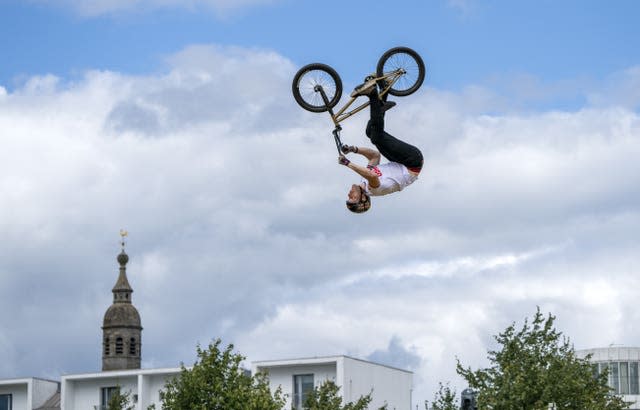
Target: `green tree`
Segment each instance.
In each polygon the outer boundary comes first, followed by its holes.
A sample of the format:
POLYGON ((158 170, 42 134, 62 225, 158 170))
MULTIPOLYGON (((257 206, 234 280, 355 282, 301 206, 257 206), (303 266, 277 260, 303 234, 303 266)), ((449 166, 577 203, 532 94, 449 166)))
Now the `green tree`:
POLYGON ((133 410, 135 406, 130 403, 130 392, 121 393, 120 388, 118 388, 111 396, 107 404, 107 410, 133 410))
MULTIPOLYGON (((367 410, 370 402, 372 401, 371 394, 369 394, 362 396, 355 402, 348 403, 343 405, 342 402, 342 398, 338 395, 340 388, 332 381, 326 381, 308 394, 303 406, 305 410, 367 410)), ((387 406, 385 405, 378 410, 386 410, 387 406)))
POLYGON ((611 394, 611 390, 607 385, 607 374, 601 374, 596 377, 588 360, 576 357, 574 349, 567 338, 554 328, 555 317, 550 314, 545 318, 538 308, 531 322, 526 319, 522 328, 518 330, 514 323, 503 332, 494 337, 499 346, 497 350, 488 352, 490 367, 474 371, 463 367, 458 359, 457 371, 467 382, 471 388, 479 392, 478 403, 479 409, 504 410, 547 410, 552 402, 559 409, 604 410, 619 410, 627 408, 627 404, 619 397, 611 394))
MULTIPOLYGON (((131 391, 121 394, 119 386, 115 393, 111 396, 105 410, 135 410, 135 405, 131 403, 131 391)), ((147 407, 147 410, 155 410, 155 405, 152 404, 147 407)))
POLYGON ((429 408, 427 399, 425 402, 425 410, 459 410, 459 406, 456 404, 457 400, 456 395, 456 391, 451 389, 448 384, 446 386, 439 382, 439 389, 434 396, 433 402, 431 408, 429 408))
POLYGON ((279 388, 272 394, 269 388, 268 377, 264 374, 250 375, 241 368, 241 363, 245 359, 242 355, 233 352, 233 344, 221 350, 221 340, 209 344, 207 350, 197 346, 197 360, 191 369, 187 369, 183 364, 180 374, 166 383, 165 387, 161 393, 162 408, 172 410, 281 410, 286 402, 279 388))

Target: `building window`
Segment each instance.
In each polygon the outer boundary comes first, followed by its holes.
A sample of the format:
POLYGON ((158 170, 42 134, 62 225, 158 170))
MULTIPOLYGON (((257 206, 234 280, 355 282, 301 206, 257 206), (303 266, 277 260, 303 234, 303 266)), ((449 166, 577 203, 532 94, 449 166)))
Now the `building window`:
POLYGON ((619 368, 619 363, 617 362, 611 362, 609 365, 609 377, 610 385, 615 393, 620 393, 619 368))
POLYGON ((607 383, 615 394, 630 395, 636 395, 640 394, 640 384, 639 369, 640 365, 639 362, 603 362, 599 364, 598 375, 608 371, 608 379, 607 383))
POLYGON ((12 395, 10 394, 0 394, 0 410, 12 410, 12 395))
MULTIPOLYGON (((599 374, 606 372, 610 372, 609 370, 609 364, 607 363, 600 363, 599 366, 599 374)), ((609 374, 609 378, 607 381, 607 385, 611 387, 611 378, 610 373, 609 374)))
POLYGON ((629 371, 628 362, 619 362, 619 370, 620 380, 619 384, 620 388, 620 394, 629 395, 629 371))
POLYGON ((104 353, 105 355, 109 355, 110 353, 110 340, 109 338, 105 338, 104 343, 104 353))
POLYGON ((120 337, 119 336, 116 340, 116 354, 123 354, 123 339, 120 337))
POLYGON ((631 362, 629 369, 629 377, 630 387, 629 394, 636 395, 640 394, 639 383, 639 375, 638 362, 631 362))
POLYGON ((301 410, 309 394, 314 388, 314 378, 313 374, 307 374, 303 375, 293 375, 293 382, 294 386, 293 391, 293 408, 297 410, 301 410))
POLYGON ((134 338, 130 338, 129 353, 131 355, 136 355, 136 339, 134 338))
POLYGON ((112 397, 116 394, 118 394, 120 389, 117 387, 104 387, 102 388, 101 389, 101 401, 100 401, 102 410, 103 409, 107 409, 110 401, 112 397))

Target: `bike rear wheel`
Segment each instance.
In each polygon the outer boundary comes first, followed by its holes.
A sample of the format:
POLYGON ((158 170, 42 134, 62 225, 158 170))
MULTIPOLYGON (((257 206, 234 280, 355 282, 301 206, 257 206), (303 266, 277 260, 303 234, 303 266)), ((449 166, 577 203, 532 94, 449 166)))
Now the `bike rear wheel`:
POLYGON ((407 47, 395 47, 387 51, 382 55, 377 64, 377 76, 379 77, 397 70, 402 70, 403 73, 392 86, 389 90, 389 94, 396 96, 407 96, 413 93, 419 89, 423 82, 426 74, 425 64, 419 54, 415 51, 407 47))
POLYGON ((317 63, 312 63, 301 68, 294 77, 292 84, 292 89, 293 95, 297 103, 303 108, 312 112, 323 112, 335 106, 339 101, 341 97, 343 88, 341 80, 337 72, 331 67, 325 64, 317 63), (328 98, 328 106, 325 102, 319 90, 320 86, 328 98))

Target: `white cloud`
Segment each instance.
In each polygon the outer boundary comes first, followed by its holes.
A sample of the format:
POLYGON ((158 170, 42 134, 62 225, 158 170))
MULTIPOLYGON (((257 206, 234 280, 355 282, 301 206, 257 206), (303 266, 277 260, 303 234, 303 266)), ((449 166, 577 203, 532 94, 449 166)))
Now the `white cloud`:
POLYGON ((596 106, 618 106, 633 110, 640 108, 640 66, 635 66, 616 73, 608 77, 604 90, 593 90, 589 95, 589 99, 590 103, 596 106))
POLYGON ((223 16, 240 9, 273 3, 278 0, 54 0, 29 0, 38 3, 69 7, 81 15, 91 17, 100 15, 134 11, 141 12, 157 9, 168 8, 181 8, 189 10, 207 9, 213 11, 218 15, 223 16))
POLYGON ((470 15, 477 7, 476 0, 447 0, 447 4, 452 8, 456 10, 464 16, 470 15))
MULTIPOLYGON (((423 148, 427 162, 420 180, 403 192, 387 198, 375 198, 371 212, 354 217, 343 208, 348 186, 358 179, 337 163, 328 116, 303 112, 290 96, 290 81, 295 69, 290 61, 268 50, 192 46, 170 58, 167 73, 138 77, 94 70, 72 84, 47 75, 32 78, 16 91, 0 90, 0 209, 1 261, 0 311, 13 313, 0 317, 0 351, 7 353, 0 377, 13 377, 16 370, 34 375, 93 371, 99 367, 100 321, 111 300, 110 290, 117 276, 118 229, 129 229, 130 278, 144 327, 145 363, 168 367, 192 360, 195 344, 219 337, 235 344, 250 360, 346 353, 366 358, 375 352, 416 354, 420 360, 416 372, 416 400, 430 399, 439 379, 461 385, 455 374, 455 357, 472 366, 482 366, 493 334, 533 313, 536 305, 557 315, 562 330, 580 347, 633 342, 640 337, 635 302, 639 248, 640 118, 607 89, 595 90, 602 102, 571 112, 518 113, 499 109, 510 105, 486 88, 471 87, 458 94, 428 88, 402 100, 387 116, 388 131, 423 148), (38 345, 42 333, 50 335, 45 353, 38 345)), ((365 114, 346 123, 343 137, 347 143, 364 143, 365 114)))

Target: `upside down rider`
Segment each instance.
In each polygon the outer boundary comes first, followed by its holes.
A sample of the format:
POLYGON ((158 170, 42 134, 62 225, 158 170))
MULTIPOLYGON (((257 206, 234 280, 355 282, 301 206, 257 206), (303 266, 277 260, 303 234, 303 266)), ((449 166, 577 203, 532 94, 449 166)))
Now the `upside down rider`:
POLYGON ((416 147, 398 139, 384 131, 384 115, 386 111, 394 106, 394 102, 386 101, 386 95, 382 98, 378 95, 376 80, 369 80, 354 89, 351 97, 368 96, 370 103, 370 117, 366 129, 366 135, 377 150, 365 147, 342 145, 341 150, 343 154, 354 153, 364 156, 369 162, 366 167, 352 162, 343 155, 339 155, 339 163, 359 174, 364 179, 358 184, 353 184, 348 194, 347 208, 354 213, 363 213, 371 208, 371 196, 381 196, 400 191, 417 180, 423 165, 423 157, 421 151, 416 147), (380 164, 382 154, 389 162, 380 164))

